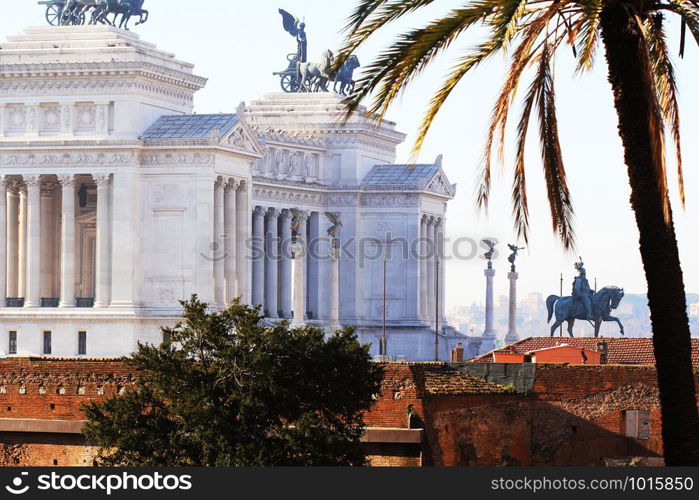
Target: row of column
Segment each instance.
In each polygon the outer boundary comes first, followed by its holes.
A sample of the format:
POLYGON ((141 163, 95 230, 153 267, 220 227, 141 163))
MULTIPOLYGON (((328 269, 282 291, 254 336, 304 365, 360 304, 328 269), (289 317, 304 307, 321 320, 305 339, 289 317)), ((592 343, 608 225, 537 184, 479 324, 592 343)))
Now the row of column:
POLYGON ((250 226, 248 201, 249 197, 247 181, 234 178, 218 177, 214 185, 214 214, 213 218, 214 244, 212 249, 214 252, 213 265, 214 303, 219 307, 223 307, 239 296, 245 302, 250 302, 248 282, 248 269, 246 255, 246 240, 250 230, 250 226))
POLYGON ((437 313, 437 300, 439 300, 439 312, 440 320, 444 320, 445 310, 445 241, 444 237, 445 231, 444 219, 440 217, 423 215, 420 222, 420 239, 422 243, 422 248, 420 254, 420 316, 425 320, 434 321, 437 313))
MULTIPOLYGON (((76 251, 75 219, 76 175, 43 176, 39 175, 0 176, 0 307, 5 306, 9 297, 16 305, 24 298, 24 308, 41 307, 43 298, 55 298, 46 295, 55 293, 56 262, 61 262, 58 271, 59 307, 75 307, 75 273, 76 251), (60 219, 56 199, 51 190, 52 186, 61 186, 60 219), (55 248, 60 240, 60 249, 55 248)), ((109 305, 110 277, 110 192, 111 176, 107 174, 92 175, 97 188, 94 307, 105 307, 109 305)))
POLYGON ((262 305, 266 318, 293 319, 293 324, 299 325, 309 320, 320 320, 326 323, 329 332, 339 328, 339 266, 340 252, 332 247, 332 242, 321 229, 322 221, 320 212, 308 212, 297 209, 282 209, 271 207, 256 206, 252 212, 252 304, 262 305))

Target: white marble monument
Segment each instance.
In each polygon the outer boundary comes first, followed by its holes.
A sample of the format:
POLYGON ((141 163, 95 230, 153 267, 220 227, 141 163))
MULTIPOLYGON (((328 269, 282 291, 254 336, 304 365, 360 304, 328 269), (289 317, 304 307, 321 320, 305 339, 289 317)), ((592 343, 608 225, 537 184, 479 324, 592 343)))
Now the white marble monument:
MULTIPOLYGON (((443 245, 446 205, 455 193, 440 163, 412 166, 395 164, 396 148, 405 138, 391 122, 369 123, 359 112, 344 126, 337 125, 342 99, 334 94, 270 94, 229 114, 193 115, 193 96, 207 81, 193 73, 193 66, 127 32, 104 26, 30 28, 0 44, 0 196, 0 270, 0 354, 108 357, 129 354, 139 342, 160 342, 160 325, 172 324, 181 312, 178 302, 194 293, 217 309, 239 296, 248 303, 261 305, 270 322, 293 318, 294 324, 314 324, 322 328, 352 325, 377 354, 385 306, 389 330, 389 355, 425 361, 434 357, 433 330, 436 303, 434 253, 422 257, 420 236, 433 245, 443 245), (403 243, 388 259, 388 293, 383 300, 382 259, 370 257, 387 239, 403 243), (341 214, 340 255, 332 257, 326 212, 341 214), (292 214, 302 213, 298 225, 292 214)), ((447 327, 442 351, 445 359, 460 336, 447 327)), ((445 282, 444 266, 440 266, 440 288, 445 282)))

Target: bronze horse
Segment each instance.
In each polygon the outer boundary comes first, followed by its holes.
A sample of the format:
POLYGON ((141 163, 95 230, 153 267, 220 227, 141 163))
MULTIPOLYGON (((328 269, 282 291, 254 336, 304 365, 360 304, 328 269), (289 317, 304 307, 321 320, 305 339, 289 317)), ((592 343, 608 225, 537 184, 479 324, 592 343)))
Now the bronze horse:
MULTIPOLYGON (((608 286, 593 294, 591 298, 592 300, 593 320, 595 337, 599 337, 599 332, 602 322, 615 322, 619 325, 621 334, 624 335, 624 329, 621 321, 617 318, 611 315, 611 311, 617 308, 621 300, 624 296, 624 289, 613 286, 608 286)), ((578 300, 574 300, 573 297, 561 297, 552 295, 547 298, 546 303, 548 311, 548 322, 550 322, 555 312, 556 320, 551 328, 551 336, 554 336, 555 332, 564 321, 568 321, 568 334, 573 337, 573 326, 576 319, 583 320, 588 320, 583 304, 578 300)))

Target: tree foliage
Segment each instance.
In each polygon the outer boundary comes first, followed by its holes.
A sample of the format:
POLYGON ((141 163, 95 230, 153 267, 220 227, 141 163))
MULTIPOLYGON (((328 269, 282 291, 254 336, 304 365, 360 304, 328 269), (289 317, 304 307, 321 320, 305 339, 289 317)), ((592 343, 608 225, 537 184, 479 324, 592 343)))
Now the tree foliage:
POLYGON ((321 330, 309 327, 291 328, 285 321, 277 326, 264 326, 258 308, 251 308, 236 301, 223 312, 209 312, 206 305, 193 296, 184 306, 183 320, 174 327, 162 329, 167 340, 160 346, 139 344, 137 351, 124 361, 139 373, 134 387, 123 394, 84 406, 87 422, 84 429, 85 436, 100 447, 99 462, 104 465, 135 466, 195 466, 362 465, 365 460, 358 443, 364 428, 362 415, 372 404, 374 395, 379 392, 383 372, 380 366, 372 363, 367 346, 360 345, 353 330, 346 328, 327 338, 321 330))

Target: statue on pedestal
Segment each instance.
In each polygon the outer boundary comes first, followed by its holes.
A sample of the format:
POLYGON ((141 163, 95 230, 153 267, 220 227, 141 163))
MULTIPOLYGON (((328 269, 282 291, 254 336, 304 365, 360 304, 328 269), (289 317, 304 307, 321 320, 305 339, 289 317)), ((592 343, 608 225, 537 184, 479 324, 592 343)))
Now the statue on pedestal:
POLYGON ((517 247, 516 245, 508 244, 509 249, 513 252, 512 253, 508 258, 509 263, 510 261, 511 267, 511 272, 516 272, 515 262, 518 255, 518 251, 526 249, 523 247, 517 247))
POLYGON ((624 295, 624 289, 614 286, 607 286, 598 291, 592 291, 587 278, 584 263, 580 257, 580 261, 575 263, 575 269, 579 272, 573 281, 572 296, 566 297, 560 297, 556 295, 549 296, 546 301, 549 323, 555 314, 555 321, 551 328, 551 336, 554 336, 555 332, 563 322, 568 322, 568 333, 573 338, 573 326, 576 319, 589 321, 593 324, 595 337, 598 336, 602 322, 611 321, 616 322, 620 328, 620 333, 624 335, 624 329, 620 320, 611 315, 611 311, 617 308, 624 295))
POLYGON ((492 269, 492 260, 494 256, 495 252, 495 247, 497 243, 490 240, 484 239, 483 242, 484 243, 488 246, 489 250, 484 254, 485 259, 488 261, 488 269, 492 269))

